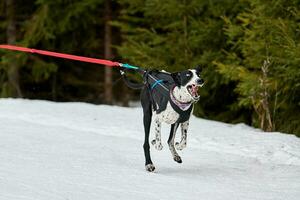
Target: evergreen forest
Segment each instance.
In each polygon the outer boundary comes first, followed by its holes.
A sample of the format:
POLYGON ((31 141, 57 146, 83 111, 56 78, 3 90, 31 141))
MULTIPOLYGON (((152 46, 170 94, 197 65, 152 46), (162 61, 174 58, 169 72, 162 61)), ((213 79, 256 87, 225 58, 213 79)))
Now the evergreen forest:
MULTIPOLYGON (((200 90, 201 100, 195 105, 194 114, 199 117, 231 123, 245 123, 269 132, 277 131, 296 135, 300 138, 300 0, 25 0, 0 0, 0 44, 11 44, 38 49, 53 51, 116 61, 146 68, 164 70, 172 72, 188 69, 200 65, 203 69, 202 74, 205 84, 200 90)), ((126 106, 131 102, 139 99, 139 91, 128 88, 123 82, 118 69, 75 61, 5 50, 0 49, 0 98, 10 98, 41 99, 62 102, 77 101, 98 104, 112 104, 126 106)), ((133 74, 130 78, 140 81, 138 76, 133 74)))

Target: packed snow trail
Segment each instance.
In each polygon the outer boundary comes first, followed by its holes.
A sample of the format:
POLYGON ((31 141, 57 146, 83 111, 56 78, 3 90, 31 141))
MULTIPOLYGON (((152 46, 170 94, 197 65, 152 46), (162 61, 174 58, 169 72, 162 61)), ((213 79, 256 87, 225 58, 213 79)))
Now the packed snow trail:
POLYGON ((182 164, 174 163, 166 143, 170 127, 163 125, 162 134, 164 148, 160 152, 151 147, 152 159, 156 167, 156 173, 146 172, 144 168, 144 158, 142 146, 144 136, 142 122, 142 108, 125 108, 113 106, 99 106, 81 103, 57 103, 42 101, 0 99, 0 200, 96 200, 127 199, 136 200, 140 199, 163 200, 264 200, 300 200, 300 140, 292 135, 277 133, 265 133, 242 124, 234 125, 200 119, 192 117, 188 134, 188 146, 180 154, 183 160, 182 164))

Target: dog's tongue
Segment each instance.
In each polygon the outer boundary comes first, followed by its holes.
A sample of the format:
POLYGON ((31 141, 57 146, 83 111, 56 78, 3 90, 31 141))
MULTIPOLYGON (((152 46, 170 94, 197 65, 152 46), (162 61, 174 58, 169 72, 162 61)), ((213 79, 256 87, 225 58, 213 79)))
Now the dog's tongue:
POLYGON ((198 96, 197 90, 198 92, 198 87, 196 85, 192 85, 192 95, 196 97, 197 96, 198 96))

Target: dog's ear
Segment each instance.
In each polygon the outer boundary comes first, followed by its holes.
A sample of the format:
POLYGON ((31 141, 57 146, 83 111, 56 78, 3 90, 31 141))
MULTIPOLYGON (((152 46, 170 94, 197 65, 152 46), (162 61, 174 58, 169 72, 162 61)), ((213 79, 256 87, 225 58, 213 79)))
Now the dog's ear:
POLYGON ((195 68, 197 75, 199 75, 202 71, 202 67, 199 65, 198 64, 195 68))
POLYGON ((171 75, 174 81, 176 86, 180 87, 181 86, 181 82, 180 73, 178 72, 174 72, 176 73, 171 73, 171 75))

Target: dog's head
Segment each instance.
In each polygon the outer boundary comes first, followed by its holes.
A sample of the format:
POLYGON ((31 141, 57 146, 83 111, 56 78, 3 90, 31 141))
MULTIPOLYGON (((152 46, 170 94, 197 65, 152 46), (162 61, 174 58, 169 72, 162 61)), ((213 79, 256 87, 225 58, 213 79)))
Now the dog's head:
POLYGON ((196 67, 195 69, 191 69, 184 71, 180 72, 176 72, 171 74, 174 81, 177 87, 185 89, 190 96, 192 101, 198 101, 200 97, 198 93, 198 88, 203 86, 204 84, 204 80, 202 79, 200 74, 202 70, 200 67, 196 67))

